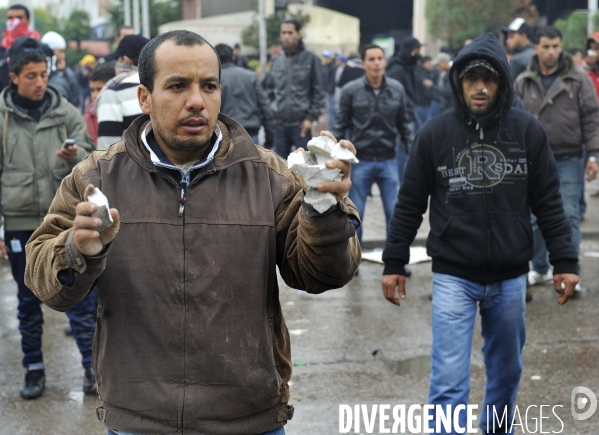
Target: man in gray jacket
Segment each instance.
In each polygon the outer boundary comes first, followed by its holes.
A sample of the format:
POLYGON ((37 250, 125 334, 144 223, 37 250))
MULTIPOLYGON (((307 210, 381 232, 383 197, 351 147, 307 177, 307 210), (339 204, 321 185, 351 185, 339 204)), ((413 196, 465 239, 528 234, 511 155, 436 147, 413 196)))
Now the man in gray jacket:
POLYGON ((305 147, 312 136, 311 132, 313 123, 317 121, 323 106, 324 96, 320 60, 315 54, 305 49, 301 37, 301 25, 297 20, 289 19, 283 22, 280 27, 280 38, 284 51, 273 58, 271 69, 264 81, 263 85, 269 97, 275 125, 275 134, 274 151, 286 159, 293 148, 305 147))
POLYGON ((221 112, 240 123, 251 136, 254 143, 258 145, 258 134, 261 126, 264 126, 265 136, 264 148, 271 149, 273 140, 272 115, 266 94, 254 72, 236 65, 233 58, 233 50, 229 45, 219 44, 215 46, 221 63, 221 112))
MULTIPOLYGON (((27 371, 21 395, 24 399, 34 399, 42 395, 45 383, 45 374, 42 350, 42 331, 43 317, 40 301, 24 283, 26 261, 24 247, 34 230, 42 223, 50 205, 64 177, 69 174, 74 166, 85 158, 94 148, 85 124, 78 110, 59 94, 57 89, 48 86, 47 63, 44 46, 31 37, 18 38, 8 51, 11 84, 0 93, 0 137, 2 141, 0 157, 1 211, 5 228, 5 242, 0 240, 0 249, 4 259, 10 259, 12 273, 18 288, 18 315, 22 349, 24 354, 23 365, 27 371), (68 147, 61 145, 68 138, 75 142, 68 147)), ((73 333, 82 356, 82 365, 85 370, 84 391, 91 394, 95 392, 95 380, 91 366, 92 342, 95 329, 95 300, 89 293, 82 301, 67 311, 73 333)))
MULTIPOLYGON (((556 161, 560 180, 560 189, 565 211, 571 225, 573 241, 578 251, 580 243, 580 212, 579 203, 584 171, 588 181, 596 179, 598 169, 597 160, 599 156, 599 104, 593 83, 587 74, 576 66, 570 56, 563 53, 561 32, 556 27, 546 27, 538 30, 535 39, 536 54, 525 72, 518 76, 515 82, 515 89, 522 99, 526 110, 532 113, 544 126, 556 161), (583 161, 584 143, 589 156, 588 164, 583 161)), ((549 283, 553 281, 543 237, 533 216, 534 245, 532 262, 533 266, 528 276, 528 286, 549 283)), ((527 299, 532 300, 532 294, 528 293, 527 299)), ((582 289, 578 283, 577 290, 582 289)))
POLYGON ((514 79, 526 69, 535 52, 531 41, 533 37, 533 29, 524 19, 519 17, 513 20, 509 26, 501 28, 506 38, 506 44, 513 53, 510 63, 512 74, 514 79))

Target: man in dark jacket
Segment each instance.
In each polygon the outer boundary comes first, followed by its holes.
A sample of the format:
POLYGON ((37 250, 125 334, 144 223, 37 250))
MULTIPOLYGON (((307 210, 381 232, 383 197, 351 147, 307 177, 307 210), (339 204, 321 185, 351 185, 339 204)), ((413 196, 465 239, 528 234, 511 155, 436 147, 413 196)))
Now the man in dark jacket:
MULTIPOLYGON (((349 196, 363 219, 367 197, 374 182, 376 182, 380 190, 388 227, 396 200, 399 186, 399 177, 396 159, 395 147, 398 134, 406 145, 406 154, 412 141, 407 99, 403 86, 398 81, 386 77, 384 72, 386 61, 383 49, 376 45, 368 45, 362 51, 362 66, 365 72, 365 76, 350 82, 343 87, 337 123, 333 131, 336 137, 343 137, 345 131, 349 129, 360 163, 354 165, 352 173, 352 186, 349 196)), ((361 242, 362 233, 360 227, 357 234, 361 242)))
POLYGON ((312 124, 318 120, 323 104, 324 98, 320 59, 313 53, 305 49, 301 37, 301 25, 297 20, 289 19, 283 22, 280 27, 280 35, 283 51, 272 59, 271 68, 263 83, 269 97, 275 125, 275 132, 274 151, 282 157, 287 158, 292 149, 301 147, 306 148, 307 143, 312 137, 312 124))
POLYGON ((418 63, 421 57, 420 52, 421 45, 417 38, 412 37, 408 37, 403 40, 400 50, 390 57, 386 69, 386 76, 394 79, 400 82, 403 86, 408 97, 413 105, 415 105, 417 89, 417 75, 418 63))
POLYGON ((335 58, 330 50, 326 50, 322 53, 323 61, 322 69, 323 87, 325 93, 326 109, 329 125, 329 130, 332 130, 336 122, 337 106, 335 99, 336 77, 337 66, 335 62, 335 58))
MULTIPOLYGON (((572 233, 572 239, 578 254, 581 237, 580 230, 580 210, 579 203, 584 183, 584 172, 588 181, 596 179, 598 168, 597 159, 599 155, 599 103, 590 77, 581 69, 576 66, 570 56, 563 53, 561 32, 557 28, 549 26, 538 29, 535 39, 535 49, 537 54, 533 57, 528 69, 515 80, 515 90, 521 97, 527 110, 535 116, 543 125, 548 135, 549 143, 557 165, 557 174, 560 180, 560 192, 572 233), (589 161, 585 163, 583 156, 585 145, 589 156, 589 161)), ((529 286, 552 282, 552 277, 543 235, 533 216, 534 244, 532 267, 528 277, 529 286)), ((532 293, 528 293, 528 299, 532 299, 532 293)), ((580 290, 579 283, 576 290, 580 290)))
POLYGON ((41 42, 47 45, 53 52, 50 64, 50 69, 49 84, 57 88, 65 99, 75 107, 79 107, 80 103, 80 97, 79 84, 76 76, 72 69, 66 64, 66 40, 59 34, 53 31, 49 31, 42 37, 41 42))
MULTIPOLYGON (((558 302, 563 305, 574 293, 578 259, 559 193, 559 177, 543 127, 532 115, 511 106, 513 95, 511 72, 499 40, 490 33, 479 37, 460 51, 450 71, 451 82, 456 106, 433 119, 421 129, 413 145, 395 209, 390 232, 383 255, 385 265, 382 283, 384 296, 397 306, 406 295, 403 267, 409 260, 409 247, 414 239, 430 200, 430 232, 427 242, 427 252, 433 258, 432 369, 428 403, 432 405, 450 405, 452 412, 460 405, 468 404, 471 349, 474 324, 478 305, 481 313, 487 382, 483 409, 495 409, 498 415, 508 414, 503 424, 487 420, 487 413, 482 411, 479 424, 484 433, 508 433, 522 370, 521 352, 525 341, 525 306, 526 276, 532 253, 530 211, 534 212, 545 236, 554 268, 554 288, 561 296, 558 302)), ((466 427, 466 412, 461 412, 458 419, 461 427, 466 427)))
POLYGON ((509 26, 503 27, 502 30, 506 38, 506 44, 512 53, 510 64, 512 71, 512 75, 514 79, 526 69, 535 52, 532 42, 533 34, 533 28, 522 18, 516 18, 511 22, 509 26))
POLYGON ((265 138, 264 148, 272 149, 273 137, 272 116, 267 96, 254 72, 236 65, 233 58, 233 50, 225 44, 218 44, 215 48, 219 56, 221 64, 221 112, 240 123, 250 135, 255 144, 258 144, 258 134, 261 126, 264 126, 265 138))

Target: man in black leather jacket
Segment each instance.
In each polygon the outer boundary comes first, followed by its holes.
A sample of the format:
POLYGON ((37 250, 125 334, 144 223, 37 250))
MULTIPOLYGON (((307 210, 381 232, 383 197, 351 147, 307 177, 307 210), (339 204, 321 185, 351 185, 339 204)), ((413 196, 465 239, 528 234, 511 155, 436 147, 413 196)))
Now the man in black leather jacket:
POLYGON ((324 98, 320 60, 315 54, 305 49, 300 35, 301 25, 297 20, 289 19, 283 22, 280 27, 280 35, 283 52, 273 58, 270 72, 264 80, 263 85, 271 102, 271 110, 273 114, 275 132, 274 151, 285 159, 294 147, 306 147, 307 142, 311 139, 312 124, 318 120, 322 108, 324 98))

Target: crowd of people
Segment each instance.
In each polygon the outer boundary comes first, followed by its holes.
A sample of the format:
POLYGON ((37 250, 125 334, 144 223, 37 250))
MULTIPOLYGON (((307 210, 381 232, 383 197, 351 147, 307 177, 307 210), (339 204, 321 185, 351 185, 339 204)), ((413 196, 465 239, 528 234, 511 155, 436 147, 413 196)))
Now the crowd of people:
POLYGON ((431 230, 427 247, 433 262, 433 336, 430 405, 467 405, 474 316, 480 304, 488 380, 484 404, 513 409, 520 379, 525 332, 524 312, 535 285, 553 283, 563 305, 580 290, 580 223, 584 209, 584 180, 594 180, 599 170, 599 32, 589 37, 585 55, 564 53, 560 30, 550 26, 535 29, 520 17, 503 28, 505 46, 492 33, 471 38, 456 54, 445 50, 432 57, 421 55, 422 44, 414 37, 405 38, 390 57, 379 45, 365 44, 357 56, 325 51, 319 56, 304 47, 301 23, 289 18, 280 25, 281 48, 259 80, 238 47, 211 43, 191 31, 172 31, 149 40, 126 26, 119 30, 114 52, 100 59, 87 54, 74 72, 65 62, 66 39, 54 31, 41 35, 29 29, 29 10, 19 4, 8 8, 0 62, 1 203, 4 231, 0 252, 10 263, 18 289, 18 313, 26 373, 21 395, 25 400, 39 398, 45 389, 41 303, 65 313, 82 358, 84 393, 99 394, 104 404, 96 412, 111 434, 170 433, 180 426, 199 432, 283 435, 283 426, 294 414, 289 404, 290 344, 278 296, 276 269, 289 286, 316 293, 343 286, 358 272, 365 205, 375 182, 381 193, 387 229, 382 286, 384 297, 398 306, 405 297, 410 247, 426 210, 430 207, 431 230), (284 161, 295 150, 305 149, 323 115, 329 126, 325 136, 338 139, 360 162, 329 159, 325 167, 340 171, 340 177, 316 188, 336 194, 337 203, 322 214, 304 202, 305 186, 284 161), (97 219, 98 205, 88 201, 97 186, 114 207, 97 219))

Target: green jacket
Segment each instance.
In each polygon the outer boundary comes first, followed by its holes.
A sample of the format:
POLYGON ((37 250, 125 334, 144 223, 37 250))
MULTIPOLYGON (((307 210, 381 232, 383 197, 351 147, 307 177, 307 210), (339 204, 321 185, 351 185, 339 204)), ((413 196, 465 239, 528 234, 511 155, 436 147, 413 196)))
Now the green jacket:
POLYGON ((15 106, 10 93, 12 87, 6 87, 0 94, 0 139, 2 143, 0 147, 0 199, 1 213, 4 219, 5 231, 33 231, 41 224, 58 189, 63 178, 70 173, 73 167, 87 156, 94 148, 93 143, 87 131, 86 125, 78 110, 64 99, 55 88, 48 86, 47 91, 52 99, 50 105, 38 122, 15 106), (70 163, 54 155, 66 138, 74 139, 79 149, 78 157, 70 163))

